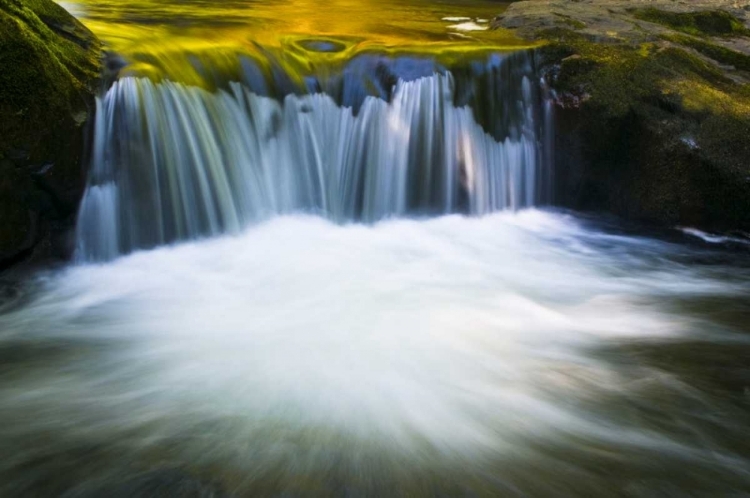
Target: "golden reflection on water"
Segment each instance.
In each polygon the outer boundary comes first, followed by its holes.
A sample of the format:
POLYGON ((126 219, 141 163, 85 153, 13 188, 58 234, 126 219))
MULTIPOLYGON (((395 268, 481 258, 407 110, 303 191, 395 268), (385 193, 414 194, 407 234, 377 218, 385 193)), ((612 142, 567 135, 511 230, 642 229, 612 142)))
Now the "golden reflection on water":
POLYGON ((270 53, 291 66, 321 62, 328 63, 348 59, 352 54, 367 50, 421 52, 435 53, 448 57, 479 51, 526 47, 528 43, 505 31, 488 29, 490 20, 505 9, 507 2, 480 0, 437 1, 433 0, 335 0, 324 2, 309 0, 238 0, 230 1, 208 0, 68 0, 59 2, 76 15, 114 51, 124 56, 131 64, 130 73, 155 77, 166 76, 190 83, 197 78, 188 67, 186 56, 202 58, 208 57, 212 66, 221 66, 238 53, 251 54, 270 53), (310 40, 333 42, 327 45, 304 43, 310 40))

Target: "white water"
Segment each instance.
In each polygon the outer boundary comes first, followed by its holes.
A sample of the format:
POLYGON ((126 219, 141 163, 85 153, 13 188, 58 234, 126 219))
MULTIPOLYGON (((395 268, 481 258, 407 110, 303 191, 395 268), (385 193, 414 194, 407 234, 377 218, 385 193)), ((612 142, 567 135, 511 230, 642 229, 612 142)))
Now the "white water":
POLYGON ((327 94, 288 96, 282 101, 256 95, 237 82, 230 85, 232 91, 215 93, 170 82, 155 84, 145 79, 125 78, 115 83, 98 105, 91 175, 79 212, 77 253, 80 260, 107 260, 130 251, 203 236, 238 232, 250 222, 273 215, 302 211, 320 213, 336 221, 353 220, 369 222, 410 213, 440 214, 461 211, 479 214, 534 205, 547 200, 543 193, 547 171, 541 158, 546 139, 538 138, 540 128, 549 124, 538 113, 538 96, 527 76, 518 75, 518 89, 508 96, 502 113, 522 116, 498 143, 478 125, 470 108, 453 106, 455 86, 451 75, 436 74, 411 81, 398 81, 389 101, 367 96, 355 116, 353 109, 339 106, 327 94))
MULTIPOLYGON (((11 423, 0 431, 21 436, 42 427, 68 440, 115 441, 126 455, 157 450, 174 437, 182 441, 177 458, 198 465, 218 465, 260 475, 266 472, 327 472, 330 455, 339 451, 349 466, 375 451, 385 463, 404 457, 414 468, 481 466, 485 458, 526 458, 535 453, 529 441, 555 444, 571 438, 613 451, 638 450, 651 459, 678 457, 688 464, 733 468, 734 456, 619 419, 619 414, 592 413, 591 404, 598 398, 646 398, 688 388, 637 365, 626 372, 590 355, 590 349, 623 341, 690 337, 706 331, 699 322, 673 312, 664 304, 673 298, 706 295, 730 297, 748 290, 657 257, 675 249, 662 242, 603 234, 588 230, 570 216, 533 210, 474 218, 451 216, 423 221, 395 220, 373 225, 339 225, 308 215, 276 218, 233 236, 136 253, 106 264, 73 267, 46 277, 36 296, 21 309, 0 317, 3 340, 100 345, 101 352, 86 356, 49 377, 35 375, 0 391, 1 402, 29 424, 11 423)), ((29 458, 42 449, 32 446, 12 458, 29 458)), ((496 469, 500 480, 513 478, 496 469)), ((375 466, 360 471, 377 474, 375 466)))
POLYGON ((489 27, 484 25, 478 24, 472 21, 463 22, 453 25, 448 26, 448 28, 460 31, 484 31, 489 29, 489 27))
POLYGON ((707 243, 718 244, 741 244, 746 245, 750 244, 750 238, 746 233, 744 237, 739 237, 725 236, 708 233, 691 227, 676 227, 676 229, 686 234, 700 239, 707 243))

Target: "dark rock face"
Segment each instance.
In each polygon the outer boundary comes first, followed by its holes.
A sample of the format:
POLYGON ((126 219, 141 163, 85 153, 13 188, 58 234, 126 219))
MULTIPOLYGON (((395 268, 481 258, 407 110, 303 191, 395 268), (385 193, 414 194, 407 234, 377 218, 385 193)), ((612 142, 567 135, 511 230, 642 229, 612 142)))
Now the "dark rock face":
POLYGON ((679 120, 652 122, 649 117, 634 111, 624 116, 603 121, 591 117, 591 111, 578 109, 568 110, 558 110, 556 149, 557 178, 556 197, 560 204, 582 210, 605 210, 626 218, 672 226, 679 225, 700 227, 713 231, 749 231, 750 195, 750 179, 727 169, 726 164, 710 160, 698 147, 695 139, 683 135, 686 125, 679 120))
POLYGON ((557 91, 556 202, 575 209, 604 210, 628 218, 670 225, 694 226, 710 230, 750 232, 750 53, 750 2, 744 0, 734 2, 702 0, 682 4, 666 1, 583 0, 579 2, 552 0, 545 2, 527 1, 514 3, 494 24, 506 27, 518 26, 519 35, 547 42, 540 50, 547 79, 557 91))
POLYGON ((100 69, 100 44, 93 34, 52 0, 0 0, 0 139, 0 270, 39 252, 52 256, 63 256, 67 250, 65 240, 61 235, 65 226, 70 226, 82 191, 84 176, 82 170, 86 125, 94 109, 94 92, 98 84, 100 69))

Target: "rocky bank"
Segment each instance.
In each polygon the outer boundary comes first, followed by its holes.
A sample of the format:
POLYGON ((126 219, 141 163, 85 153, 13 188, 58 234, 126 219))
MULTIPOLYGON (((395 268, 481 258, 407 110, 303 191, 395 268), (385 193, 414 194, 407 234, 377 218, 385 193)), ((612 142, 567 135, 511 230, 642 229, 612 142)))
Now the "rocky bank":
POLYGON ((546 43, 540 50, 543 72, 557 92, 557 203, 577 209, 606 210, 627 218, 669 225, 689 225, 717 231, 750 232, 750 0, 577 0, 531 0, 512 3, 505 13, 493 21, 494 26, 515 30, 519 36, 546 43))
POLYGON ((0 0, 0 123, 0 270, 37 253, 47 256, 64 256, 71 250, 63 233, 71 226, 83 187, 82 165, 86 147, 86 126, 94 111, 94 96, 100 72, 100 43, 90 31, 52 0, 0 0))

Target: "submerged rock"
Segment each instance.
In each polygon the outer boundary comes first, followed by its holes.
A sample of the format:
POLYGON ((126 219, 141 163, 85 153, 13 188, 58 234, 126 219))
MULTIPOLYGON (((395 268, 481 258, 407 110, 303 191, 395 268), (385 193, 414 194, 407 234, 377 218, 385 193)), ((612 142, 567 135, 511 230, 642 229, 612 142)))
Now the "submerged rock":
POLYGON ((55 225, 65 225, 72 218, 83 188, 82 159, 85 152, 85 126, 93 109, 93 97, 100 73, 100 43, 92 33, 61 7, 51 0, 0 0, 0 137, 0 266, 0 270, 32 254, 42 241, 54 239, 55 225))
POLYGON ((541 50, 546 78, 557 91, 557 202, 578 209, 607 210, 625 217, 672 225, 697 226, 717 231, 750 228, 750 38, 750 0, 700 0, 680 3, 664 0, 583 0, 576 2, 553 0, 515 2, 492 24, 497 27, 514 28, 520 36, 548 42, 541 50))

